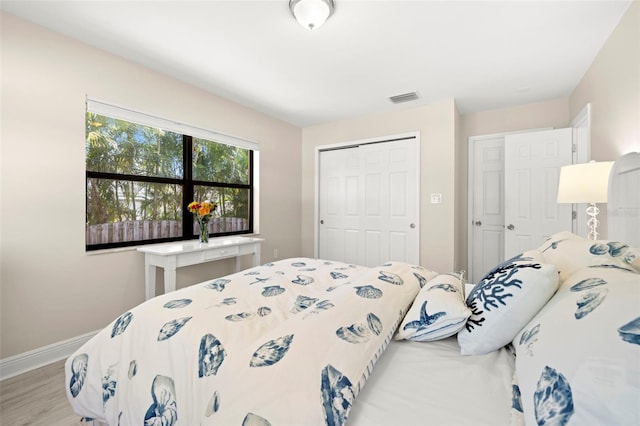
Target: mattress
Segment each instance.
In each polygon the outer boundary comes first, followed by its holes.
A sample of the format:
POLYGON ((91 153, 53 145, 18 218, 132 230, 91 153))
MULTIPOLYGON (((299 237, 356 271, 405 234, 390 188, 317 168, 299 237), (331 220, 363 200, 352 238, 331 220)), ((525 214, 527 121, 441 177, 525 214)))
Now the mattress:
POLYGON ((396 426, 425 425, 507 425, 511 424, 512 382, 515 360, 511 351, 505 348, 484 355, 474 356, 460 356, 460 349, 455 336, 442 340, 430 342, 392 341, 378 361, 366 385, 360 393, 353 406, 346 423, 353 426, 392 425, 396 426))

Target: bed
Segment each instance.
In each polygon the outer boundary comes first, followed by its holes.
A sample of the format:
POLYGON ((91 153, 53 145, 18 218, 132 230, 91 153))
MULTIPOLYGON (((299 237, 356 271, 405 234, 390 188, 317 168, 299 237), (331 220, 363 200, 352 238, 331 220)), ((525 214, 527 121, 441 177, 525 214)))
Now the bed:
POLYGON ((402 263, 389 263, 374 269, 320 260, 299 258, 270 263, 154 298, 124 313, 71 356, 67 363, 67 390, 74 409, 85 417, 109 424, 342 424, 355 397, 371 372, 372 367, 391 339, 408 306, 420 290, 420 284, 435 274, 421 267, 402 263))
POLYGON ((467 284, 461 272, 440 272, 401 262, 391 262, 371 268, 318 259, 298 258, 269 263, 153 298, 124 313, 69 357, 65 364, 67 396, 73 408, 87 423, 115 425, 405 425, 640 424, 640 249, 622 241, 592 241, 569 232, 560 232, 541 245, 497 265, 476 284, 467 284))

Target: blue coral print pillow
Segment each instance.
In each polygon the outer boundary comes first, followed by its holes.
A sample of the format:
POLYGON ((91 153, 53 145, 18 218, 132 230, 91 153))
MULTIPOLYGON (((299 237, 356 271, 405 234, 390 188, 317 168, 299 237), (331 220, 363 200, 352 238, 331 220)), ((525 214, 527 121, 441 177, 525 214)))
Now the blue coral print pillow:
POLYGON ((543 254, 545 262, 555 264, 560 274, 560 283, 566 279, 575 272, 585 267, 604 269, 617 269, 640 272, 640 249, 633 247, 621 242, 599 240, 593 241, 565 231, 552 235, 538 250, 543 254))
POLYGON ((516 372, 526 424, 581 425, 640 425, 640 316, 640 274, 620 269, 586 267, 576 272, 563 282, 555 295, 512 341, 516 351, 516 372))
POLYGON ((457 335, 462 355, 475 355, 484 354, 499 349, 512 341, 515 336, 545 304, 552 296, 558 288, 558 274, 555 265, 543 263, 542 256, 536 249, 523 253, 497 266, 491 271, 475 286, 466 299, 466 303, 472 313, 465 325, 457 335))
POLYGON ((471 312, 465 304, 463 294, 464 279, 457 273, 439 275, 427 282, 416 297, 410 309, 404 318, 395 336, 396 340, 430 341, 442 339, 453 335, 459 331, 464 325, 471 312))

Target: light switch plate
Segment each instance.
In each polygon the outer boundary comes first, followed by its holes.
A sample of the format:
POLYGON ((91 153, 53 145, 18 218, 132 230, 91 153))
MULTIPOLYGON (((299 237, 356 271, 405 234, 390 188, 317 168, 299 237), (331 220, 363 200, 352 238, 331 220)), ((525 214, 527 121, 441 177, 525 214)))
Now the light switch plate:
POLYGON ((437 204, 442 203, 442 194, 440 193, 431 193, 431 203, 433 204, 437 204))

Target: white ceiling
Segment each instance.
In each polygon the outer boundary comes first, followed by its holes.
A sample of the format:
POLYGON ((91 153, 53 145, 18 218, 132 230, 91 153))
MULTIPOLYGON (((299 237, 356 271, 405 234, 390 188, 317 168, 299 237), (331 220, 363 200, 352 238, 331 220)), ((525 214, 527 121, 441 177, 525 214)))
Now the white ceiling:
POLYGON ((312 32, 300 26, 289 13, 288 0, 178 1, 59 1, 2 0, 0 8, 6 11, 272 116, 301 127, 372 113, 413 107, 454 97, 461 114, 569 96, 580 80, 630 4, 631 0, 533 1, 466 1, 336 0, 335 14, 320 28, 312 32), (419 92, 420 100, 396 105, 387 98, 411 91, 419 92))

